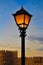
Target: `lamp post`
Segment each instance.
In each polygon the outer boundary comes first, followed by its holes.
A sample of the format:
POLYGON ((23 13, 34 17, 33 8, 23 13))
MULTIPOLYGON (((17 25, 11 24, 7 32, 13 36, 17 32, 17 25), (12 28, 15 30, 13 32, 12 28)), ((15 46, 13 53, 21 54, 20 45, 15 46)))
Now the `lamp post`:
POLYGON ((29 14, 23 7, 14 14, 12 14, 14 17, 16 23, 19 28, 20 32, 21 42, 21 62, 22 64, 20 65, 25 65, 25 39, 26 33, 25 35, 26 31, 26 30, 30 22, 30 20, 32 16, 33 15, 29 14))

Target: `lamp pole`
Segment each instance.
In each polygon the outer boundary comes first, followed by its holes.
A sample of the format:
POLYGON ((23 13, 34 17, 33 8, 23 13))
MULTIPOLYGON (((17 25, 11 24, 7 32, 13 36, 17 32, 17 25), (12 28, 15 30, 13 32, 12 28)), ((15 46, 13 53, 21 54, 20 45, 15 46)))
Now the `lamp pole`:
POLYGON ((29 14, 23 7, 14 14, 12 14, 14 17, 16 23, 19 28, 20 32, 21 42, 21 65, 25 65, 25 39, 26 33, 25 35, 26 31, 26 30, 30 22, 30 20, 32 16, 33 15, 29 14))
POLYGON ((21 30, 20 28, 21 32, 20 30, 21 36, 20 34, 21 40, 21 65, 25 65, 25 38, 26 34, 24 33, 26 33, 26 29, 24 28, 21 30))

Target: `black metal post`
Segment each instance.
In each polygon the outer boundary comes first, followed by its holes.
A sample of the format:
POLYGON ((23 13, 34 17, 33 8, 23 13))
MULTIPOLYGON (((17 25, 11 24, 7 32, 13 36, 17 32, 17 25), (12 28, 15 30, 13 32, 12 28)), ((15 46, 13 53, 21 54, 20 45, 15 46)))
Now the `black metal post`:
POLYGON ((26 37, 25 32, 27 30, 23 29, 21 31, 21 65, 25 65, 25 35, 26 37))

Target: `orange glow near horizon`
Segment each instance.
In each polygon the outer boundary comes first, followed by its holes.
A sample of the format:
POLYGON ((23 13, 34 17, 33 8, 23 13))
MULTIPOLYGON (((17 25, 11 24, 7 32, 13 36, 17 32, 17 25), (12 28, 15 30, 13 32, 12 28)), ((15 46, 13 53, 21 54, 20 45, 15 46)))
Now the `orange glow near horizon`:
MULTIPOLYGON (((28 57, 40 56, 43 56, 43 52, 42 51, 38 51, 33 49, 34 50, 25 51, 25 56, 28 57)), ((0 50, 4 50, 7 51, 5 50, 12 51, 17 51, 18 53, 18 57, 21 57, 21 50, 17 48, 9 48, 5 47, 4 49, 4 47, 0 47, 0 50)))
MULTIPOLYGON (((38 56, 36 57, 40 56, 43 57, 43 52, 42 51, 30 50, 31 51, 26 51, 25 54, 26 57, 35 57, 38 56)), ((18 53, 18 57, 21 57, 21 53, 19 51, 18 53)))

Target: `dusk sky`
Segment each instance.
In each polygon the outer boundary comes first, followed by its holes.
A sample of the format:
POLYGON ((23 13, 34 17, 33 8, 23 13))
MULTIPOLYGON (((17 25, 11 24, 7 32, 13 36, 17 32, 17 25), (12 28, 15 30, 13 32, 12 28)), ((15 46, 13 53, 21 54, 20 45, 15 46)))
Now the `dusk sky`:
POLYGON ((29 25, 26 33, 27 34, 26 39, 26 44, 25 42, 26 48, 26 56, 43 56, 43 0, 0 0, 0 50, 3 50, 1 49, 6 50, 18 50, 20 53, 21 45, 21 40, 19 36, 20 34, 18 28, 12 15, 13 14, 18 10, 21 9, 22 5, 26 11, 27 11, 32 15, 34 15, 32 17, 29 25))

